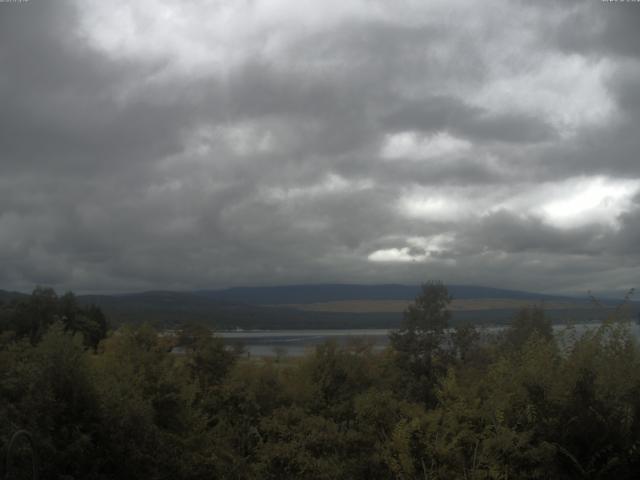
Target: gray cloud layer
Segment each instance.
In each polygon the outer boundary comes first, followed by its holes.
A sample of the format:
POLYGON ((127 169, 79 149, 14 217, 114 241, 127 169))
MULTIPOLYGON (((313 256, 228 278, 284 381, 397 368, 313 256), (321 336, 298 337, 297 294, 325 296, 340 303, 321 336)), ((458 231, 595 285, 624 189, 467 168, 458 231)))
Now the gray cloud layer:
POLYGON ((640 271, 640 135, 640 4, 591 1, 559 2, 426 2, 332 1, 311 7, 287 0, 239 2, 141 0, 135 3, 63 0, 55 2, 0 3, 0 288, 30 289, 35 283, 86 291, 324 282, 417 282, 429 279, 543 290, 621 289, 635 285, 640 271))

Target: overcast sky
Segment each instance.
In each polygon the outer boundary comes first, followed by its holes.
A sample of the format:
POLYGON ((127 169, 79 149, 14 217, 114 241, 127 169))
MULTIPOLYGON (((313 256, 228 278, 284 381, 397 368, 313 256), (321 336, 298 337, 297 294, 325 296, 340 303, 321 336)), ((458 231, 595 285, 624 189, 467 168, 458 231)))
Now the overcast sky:
POLYGON ((585 1, 328 0, 308 2, 297 0, 76 0, 5 2, 0 3, 0 288, 30 290, 37 284, 88 292, 333 282, 416 283, 430 279, 543 291, 617 290, 637 286, 640 272, 640 3, 585 1))

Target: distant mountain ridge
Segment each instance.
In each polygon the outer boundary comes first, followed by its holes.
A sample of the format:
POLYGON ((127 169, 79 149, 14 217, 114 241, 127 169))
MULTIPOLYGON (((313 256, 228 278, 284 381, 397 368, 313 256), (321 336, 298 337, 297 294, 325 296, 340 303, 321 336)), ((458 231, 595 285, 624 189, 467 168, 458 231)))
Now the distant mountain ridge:
POLYGON ((0 290, 0 302, 6 302, 24 297, 28 294, 12 291, 0 290))
MULTIPOLYGON (((236 287, 219 290, 201 290, 193 293, 213 299, 253 304, 268 305, 299 304, 351 300, 413 300, 420 292, 421 287, 417 285, 387 284, 377 285, 338 284, 272 286, 266 287, 236 287)), ((466 285, 452 285, 447 287, 453 299, 473 299, 498 298, 539 301, 550 300, 567 300, 578 301, 583 300, 578 298, 480 286, 466 285)))
MULTIPOLYGON (((101 307, 114 326, 125 323, 139 323, 148 322, 160 328, 173 328, 186 322, 197 322, 219 329, 311 329, 334 328, 397 328, 402 318, 402 311, 420 292, 420 286, 395 284, 373 285, 341 284, 318 284, 263 287, 238 287, 216 290, 181 291, 152 291, 111 295, 77 295, 78 301, 84 304, 94 304, 101 307)), ((543 303, 551 319, 559 322, 570 320, 591 321, 596 317, 589 311, 590 303, 586 295, 582 298, 470 285, 452 285, 447 287, 454 300, 452 306, 453 322, 472 323, 489 325, 508 323, 518 309, 531 304, 543 303)), ((26 296, 24 293, 0 291, 0 302, 6 302, 26 296)), ((600 303, 608 309, 620 302, 616 300, 600 299, 600 303)), ((631 306, 635 316, 640 309, 640 303, 634 301, 631 306)))
MULTIPOLYGON (((89 300, 93 299, 100 300, 112 299, 117 302, 124 300, 137 301, 184 302, 207 303, 212 300, 223 303, 261 305, 274 305, 297 304, 352 300, 413 300, 420 292, 420 285, 388 284, 371 285, 357 284, 303 284, 299 285, 233 287, 221 289, 208 289, 189 291, 156 290, 116 294, 92 294, 78 295, 78 298, 89 300)), ((582 297, 574 296, 546 294, 517 290, 471 285, 446 285, 453 299, 477 299, 496 298, 541 301, 588 301, 586 294, 582 297)), ((0 300, 7 300, 21 297, 28 293, 0 290, 0 300)), ((599 300, 606 303, 616 301, 604 298, 599 300)))

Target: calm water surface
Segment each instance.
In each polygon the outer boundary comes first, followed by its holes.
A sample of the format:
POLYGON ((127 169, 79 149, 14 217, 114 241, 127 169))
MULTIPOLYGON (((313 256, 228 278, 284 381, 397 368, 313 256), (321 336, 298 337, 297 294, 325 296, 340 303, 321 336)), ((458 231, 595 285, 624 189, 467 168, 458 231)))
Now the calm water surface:
POLYGON ((351 342, 365 342, 373 344, 375 349, 383 349, 388 343, 388 335, 391 330, 385 329, 355 329, 353 330, 284 330, 262 331, 244 331, 218 332, 218 335, 222 336, 228 345, 240 344, 250 356, 274 356, 278 355, 301 356, 315 347, 331 339, 335 340, 339 345, 347 345, 351 342))
MULTIPOLYGON (((252 331, 227 331, 217 332, 229 346, 241 344, 249 356, 274 356, 278 355, 295 356, 301 356, 310 351, 315 347, 331 339, 336 341, 340 345, 345 346, 352 342, 361 342, 372 343, 374 350, 382 350, 389 342, 388 336, 392 329, 353 329, 351 330, 274 330, 252 331)), ((574 326, 576 336, 578 336, 591 329, 597 328, 598 324, 578 324, 574 326)), ((629 328, 636 338, 640 339, 640 326, 634 323, 629 324, 629 328)), ((497 333, 505 327, 486 327, 480 330, 487 334, 497 333)), ((565 325, 555 325, 554 329, 559 335, 566 330, 565 325)))

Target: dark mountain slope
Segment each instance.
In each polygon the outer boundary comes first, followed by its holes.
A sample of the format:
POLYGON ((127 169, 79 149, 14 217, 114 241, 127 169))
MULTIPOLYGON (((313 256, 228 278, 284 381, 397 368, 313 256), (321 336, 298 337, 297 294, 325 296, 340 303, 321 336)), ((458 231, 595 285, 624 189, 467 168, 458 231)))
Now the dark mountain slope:
MULTIPOLYGON (((420 293, 420 287, 415 285, 401 285, 397 284, 375 285, 322 284, 318 285, 298 285, 267 287, 238 287, 221 290, 203 290, 194 293, 212 299, 240 302, 252 304, 266 304, 270 305, 314 303, 349 300, 412 300, 420 293)), ((456 299, 470 299, 499 298, 525 300, 575 300, 574 298, 479 286, 453 285, 448 287, 450 294, 456 299)))

